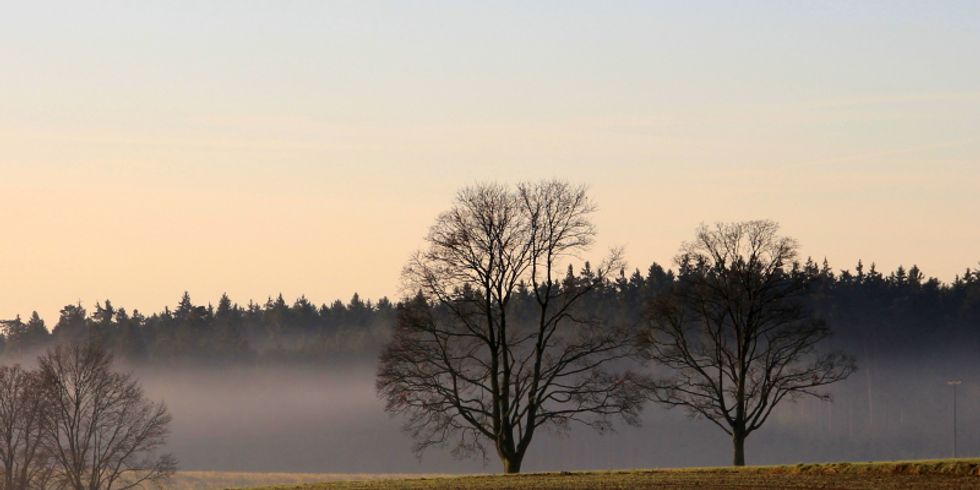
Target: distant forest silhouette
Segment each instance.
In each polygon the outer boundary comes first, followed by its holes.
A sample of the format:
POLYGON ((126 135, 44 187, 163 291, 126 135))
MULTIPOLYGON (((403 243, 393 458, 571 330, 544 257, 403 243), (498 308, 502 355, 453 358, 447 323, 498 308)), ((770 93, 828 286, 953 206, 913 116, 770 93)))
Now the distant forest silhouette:
MULTIPOLYGON (((195 304, 186 292, 175 307, 147 315, 115 306, 111 301, 97 302, 91 310, 78 303, 65 306, 51 328, 36 312, 25 320, 19 317, 1 322, 0 351, 6 359, 28 358, 53 345, 95 338, 124 362, 161 364, 191 362, 326 362, 375 358, 390 334, 399 305, 385 298, 372 302, 355 295, 346 303, 339 300, 318 306, 304 296, 289 303, 280 295, 263 303, 236 304, 224 294, 216 304, 195 304)), ((948 284, 926 276, 916 267, 883 273, 859 262, 853 270, 833 271, 826 261, 820 264, 811 260, 795 264, 791 272, 807 281, 812 308, 826 321, 835 334, 828 345, 852 352, 860 362, 899 360, 910 363, 931 358, 941 352, 943 356, 973 355, 980 350, 980 269, 968 269, 948 284)), ((582 307, 611 321, 640 326, 648 302, 675 280, 675 273, 655 263, 644 272, 621 273, 587 298, 582 307)), ((587 262, 578 272, 569 267, 565 282, 589 280, 593 272, 587 262)), ((528 288, 521 288, 519 294, 530 295, 528 288)))

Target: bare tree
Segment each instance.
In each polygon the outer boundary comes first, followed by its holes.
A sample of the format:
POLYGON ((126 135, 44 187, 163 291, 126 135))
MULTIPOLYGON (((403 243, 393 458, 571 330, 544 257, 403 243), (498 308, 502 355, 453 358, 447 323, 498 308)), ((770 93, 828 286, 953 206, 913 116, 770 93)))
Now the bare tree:
POLYGON ((536 430, 543 427, 565 430, 575 421, 602 430, 610 428, 614 415, 634 424, 644 397, 635 374, 623 367, 636 354, 635 344, 621 329, 598 321, 576 307, 581 299, 604 283, 607 272, 620 267, 619 253, 614 253, 590 276, 558 280, 561 264, 592 245, 595 232, 589 216, 595 209, 583 188, 556 181, 519 185, 516 190, 500 185, 481 185, 460 190, 452 208, 438 217, 427 236, 428 248, 412 258, 402 274, 407 290, 418 294, 400 305, 395 333, 381 354, 377 386, 389 412, 408 415, 406 427, 417 440, 417 452, 433 445, 453 444, 454 454, 485 453, 485 442, 493 445, 506 473, 518 473, 536 430))
POLYGON ((714 423, 733 438, 735 466, 745 465, 744 443, 747 436, 761 427, 781 400, 808 396, 829 399, 829 395, 818 388, 846 378, 855 370, 853 359, 841 353, 815 353, 817 346, 830 335, 830 329, 803 306, 806 284, 788 270, 797 253, 797 241, 778 235, 778 225, 770 221, 750 221, 699 228, 695 241, 684 244, 676 260, 680 276, 672 289, 654 300, 649 312, 649 330, 644 342, 646 355, 671 373, 655 382, 652 392, 656 400, 670 406, 682 406, 714 423))
POLYGON ((38 373, 24 370, 19 365, 0 367, 0 461, 3 473, 0 483, 0 489, 7 490, 45 489, 51 473, 50 461, 43 446, 44 426, 49 421, 46 399, 43 395, 38 373))
POLYGON ((46 444, 56 467, 55 478, 60 487, 75 490, 122 490, 165 482, 176 468, 173 456, 156 454, 164 443, 171 417, 162 403, 152 403, 146 400, 141 388, 131 375, 112 371, 112 356, 93 342, 79 345, 65 345, 55 348, 39 358, 40 371, 51 413, 51 420, 45 427, 46 444))

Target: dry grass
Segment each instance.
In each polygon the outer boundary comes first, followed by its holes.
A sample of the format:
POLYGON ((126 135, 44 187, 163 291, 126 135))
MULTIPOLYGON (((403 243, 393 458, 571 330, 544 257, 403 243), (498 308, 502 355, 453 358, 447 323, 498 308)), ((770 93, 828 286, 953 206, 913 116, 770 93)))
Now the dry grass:
POLYGON ((398 479, 416 477, 436 477, 444 475, 436 475, 359 473, 272 473, 238 472, 194 471, 179 471, 167 485, 167 489, 178 490, 209 490, 235 488, 281 486, 296 486, 309 483, 320 482, 351 481, 360 481, 384 479, 398 479))
POLYGON ((751 467, 741 468, 700 468, 559 473, 536 473, 517 475, 488 475, 393 478, 339 481, 300 485, 291 484, 262 487, 255 490, 390 490, 394 489, 425 490, 461 489, 474 490, 504 489, 525 490, 569 489, 574 490, 597 489, 619 490, 634 489, 686 488, 833 489, 897 489, 901 488, 944 489, 980 489, 980 459, 962 459, 871 463, 833 463, 751 467))

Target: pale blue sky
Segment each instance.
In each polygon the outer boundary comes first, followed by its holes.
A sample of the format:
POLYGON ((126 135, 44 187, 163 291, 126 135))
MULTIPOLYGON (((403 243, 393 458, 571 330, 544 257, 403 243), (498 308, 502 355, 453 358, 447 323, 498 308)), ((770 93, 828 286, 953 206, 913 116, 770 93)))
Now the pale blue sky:
POLYGON ((947 281, 980 258, 980 2, 195 2, 9 2, 0 18, 0 217, 7 233, 1 251, 0 319, 38 307, 49 319, 64 303, 105 299, 153 311, 173 302, 185 288, 203 302, 227 291, 238 301, 278 293, 324 301, 358 291, 367 296, 396 295, 399 268, 457 187, 481 180, 514 181, 554 176, 591 184, 602 246, 625 244, 632 265, 644 268, 652 261, 667 262, 700 221, 772 218, 803 243, 803 251, 847 268, 860 256, 889 268, 914 262, 947 281))

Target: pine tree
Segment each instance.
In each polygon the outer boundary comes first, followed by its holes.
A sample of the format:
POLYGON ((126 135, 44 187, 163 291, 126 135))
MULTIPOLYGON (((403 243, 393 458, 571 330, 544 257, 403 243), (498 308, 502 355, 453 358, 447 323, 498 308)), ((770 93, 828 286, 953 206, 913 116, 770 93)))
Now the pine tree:
POLYGON ((84 307, 79 303, 75 305, 66 305, 60 312, 59 320, 52 331, 52 335, 57 339, 68 341, 78 341, 89 335, 88 323, 86 319, 87 313, 84 307))

